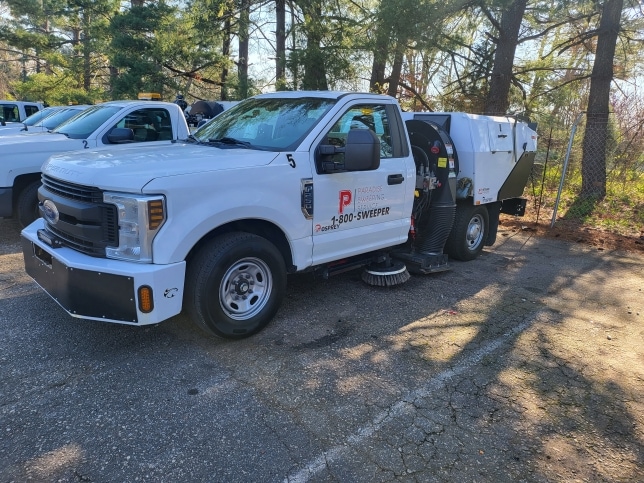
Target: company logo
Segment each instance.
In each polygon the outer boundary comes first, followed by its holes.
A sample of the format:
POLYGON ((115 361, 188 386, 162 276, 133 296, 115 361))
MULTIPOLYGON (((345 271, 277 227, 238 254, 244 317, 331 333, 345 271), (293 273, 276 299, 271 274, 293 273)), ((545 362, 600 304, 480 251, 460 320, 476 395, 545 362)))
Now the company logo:
POLYGON ((315 227, 315 232, 323 232, 337 229, 340 226, 336 224, 326 225, 316 224, 315 227))
POLYGON ((51 224, 56 224, 59 220, 60 214, 58 209, 52 200, 45 200, 42 205, 44 218, 51 224))
POLYGON ((352 192, 348 190, 341 190, 339 193, 339 214, 343 213, 345 207, 350 206, 352 199, 352 192))

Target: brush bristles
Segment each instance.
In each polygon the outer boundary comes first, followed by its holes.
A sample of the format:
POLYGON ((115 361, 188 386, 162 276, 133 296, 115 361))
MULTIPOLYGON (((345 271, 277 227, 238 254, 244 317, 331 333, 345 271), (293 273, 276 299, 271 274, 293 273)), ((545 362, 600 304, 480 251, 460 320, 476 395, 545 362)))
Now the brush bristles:
POLYGON ((409 280, 411 276, 404 265, 401 269, 380 272, 377 270, 364 270, 362 273, 362 280, 369 285, 387 287, 396 286, 404 283, 409 280))

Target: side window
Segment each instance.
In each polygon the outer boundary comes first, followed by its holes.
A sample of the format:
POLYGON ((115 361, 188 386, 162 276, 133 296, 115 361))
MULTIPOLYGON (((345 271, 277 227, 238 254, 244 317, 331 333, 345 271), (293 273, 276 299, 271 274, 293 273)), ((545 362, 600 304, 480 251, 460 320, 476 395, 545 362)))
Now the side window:
POLYGON ((380 154, 381 158, 389 158, 393 156, 392 141, 387 113, 386 109, 384 105, 356 105, 347 110, 326 135, 328 143, 339 147, 345 147, 348 132, 352 129, 370 129, 377 135, 380 141, 380 154))
POLYGON ((166 109, 158 108, 146 108, 139 109, 128 114, 112 127, 126 128, 131 129, 134 135, 134 142, 143 142, 163 140, 170 140, 173 138, 172 127, 169 113, 166 109))
POLYGON ((25 107, 26 117, 30 116, 35 113, 39 110, 37 106, 33 106, 27 105, 25 107))
POLYGON ((19 111, 18 110, 18 105, 13 105, 7 104, 2 106, 3 108, 3 113, 4 121, 9 122, 16 122, 20 121, 19 111))

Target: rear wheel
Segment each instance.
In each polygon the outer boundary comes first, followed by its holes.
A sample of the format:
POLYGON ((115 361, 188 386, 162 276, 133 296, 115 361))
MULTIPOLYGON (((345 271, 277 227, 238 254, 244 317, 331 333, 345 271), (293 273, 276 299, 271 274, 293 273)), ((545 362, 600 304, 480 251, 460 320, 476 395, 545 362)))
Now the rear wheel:
POLYGON ((29 184, 19 193, 17 201, 16 211, 17 219, 21 227, 24 228, 35 220, 40 217, 38 206, 38 189, 41 183, 40 180, 29 184))
POLYGON ((184 307, 195 323, 210 333, 221 337, 235 339, 247 337, 260 331, 270 322, 279 308, 286 290, 286 270, 284 260, 275 246, 267 240, 254 234, 238 232, 222 235, 214 239, 201 248, 188 267, 184 300, 184 307))
POLYGON ((451 257, 458 260, 467 261, 475 259, 480 254, 486 241, 489 229, 489 219, 488 212, 485 206, 476 206, 465 204, 458 204, 454 221, 451 232, 446 243, 445 251, 451 257))

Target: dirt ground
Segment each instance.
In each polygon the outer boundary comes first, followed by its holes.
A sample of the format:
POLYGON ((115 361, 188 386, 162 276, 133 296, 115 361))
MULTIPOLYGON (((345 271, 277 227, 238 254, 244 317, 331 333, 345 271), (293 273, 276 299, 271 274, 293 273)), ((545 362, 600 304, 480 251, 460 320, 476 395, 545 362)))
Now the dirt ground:
POLYGON ((644 252, 644 226, 639 233, 629 236, 625 236, 601 230, 558 221, 554 227, 550 227, 550 220, 535 221, 534 216, 527 215, 523 218, 511 217, 503 215, 499 225, 507 229, 533 232, 536 236, 572 242, 593 247, 599 250, 620 250, 630 252, 644 252))

